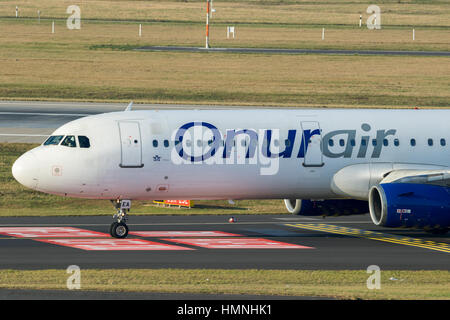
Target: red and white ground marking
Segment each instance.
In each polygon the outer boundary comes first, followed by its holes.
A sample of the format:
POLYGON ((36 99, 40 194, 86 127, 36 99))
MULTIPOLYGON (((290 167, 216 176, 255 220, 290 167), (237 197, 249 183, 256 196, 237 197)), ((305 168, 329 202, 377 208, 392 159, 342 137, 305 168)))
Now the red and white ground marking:
POLYGON ((16 237, 23 238, 37 238, 41 237, 43 238, 52 237, 58 238, 69 237, 109 237, 109 235, 104 233, 81 229, 70 227, 0 227, 0 234, 16 237))
POLYGON ((230 237, 243 236, 241 235, 218 231, 137 231, 135 232, 130 232, 130 234, 139 236, 144 237, 230 237))
POLYGON ((275 241, 262 238, 243 238, 211 239, 198 238, 186 239, 169 239, 167 238, 162 240, 168 241, 207 248, 214 249, 314 249, 313 247, 309 247, 305 246, 275 241))
POLYGON ((115 251, 122 250, 120 251, 153 250, 196 250, 190 248, 153 242, 140 239, 115 239, 112 238, 108 239, 45 239, 47 240, 40 239, 36 239, 36 241, 43 242, 90 251, 115 251))

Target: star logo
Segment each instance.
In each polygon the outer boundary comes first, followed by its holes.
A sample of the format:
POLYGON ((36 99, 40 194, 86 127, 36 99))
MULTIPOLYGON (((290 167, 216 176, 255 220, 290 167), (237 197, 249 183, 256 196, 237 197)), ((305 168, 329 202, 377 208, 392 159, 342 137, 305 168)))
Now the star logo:
POLYGON ((161 157, 157 155, 156 154, 153 158, 153 161, 160 161, 161 159, 161 157))

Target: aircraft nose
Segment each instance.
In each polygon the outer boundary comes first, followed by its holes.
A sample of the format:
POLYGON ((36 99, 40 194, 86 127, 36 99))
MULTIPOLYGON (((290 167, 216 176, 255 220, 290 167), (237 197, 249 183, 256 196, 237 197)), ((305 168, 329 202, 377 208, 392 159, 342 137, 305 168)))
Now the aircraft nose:
POLYGON ((18 158, 14 163, 12 167, 12 173, 15 179, 21 184, 29 188, 34 189, 37 187, 39 174, 39 168, 36 156, 31 150, 18 158))

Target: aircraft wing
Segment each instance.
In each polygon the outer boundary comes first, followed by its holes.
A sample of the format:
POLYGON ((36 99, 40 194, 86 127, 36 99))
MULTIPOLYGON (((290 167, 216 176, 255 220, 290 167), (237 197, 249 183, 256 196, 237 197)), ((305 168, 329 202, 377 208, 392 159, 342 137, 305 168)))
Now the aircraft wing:
POLYGON ((436 185, 446 187, 450 187, 450 170, 394 170, 387 175, 379 184, 390 183, 408 183, 419 184, 436 185))

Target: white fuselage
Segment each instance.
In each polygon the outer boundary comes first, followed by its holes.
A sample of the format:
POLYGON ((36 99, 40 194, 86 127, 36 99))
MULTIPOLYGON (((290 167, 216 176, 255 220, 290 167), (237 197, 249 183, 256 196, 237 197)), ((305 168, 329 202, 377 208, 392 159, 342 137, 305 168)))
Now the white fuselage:
POLYGON ((447 168, 450 162, 449 135, 450 110, 332 109, 263 109, 259 110, 194 110, 138 111, 117 112, 91 116, 73 121, 57 129, 51 136, 85 136, 91 141, 88 148, 72 147, 60 145, 42 145, 26 153, 14 164, 13 173, 17 180, 27 186, 44 192, 75 197, 105 199, 226 199, 293 198, 310 199, 351 198, 366 199, 369 188, 380 181, 386 173, 396 169, 434 169, 447 168))

